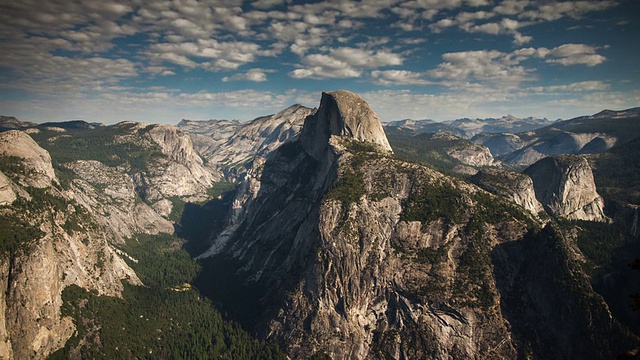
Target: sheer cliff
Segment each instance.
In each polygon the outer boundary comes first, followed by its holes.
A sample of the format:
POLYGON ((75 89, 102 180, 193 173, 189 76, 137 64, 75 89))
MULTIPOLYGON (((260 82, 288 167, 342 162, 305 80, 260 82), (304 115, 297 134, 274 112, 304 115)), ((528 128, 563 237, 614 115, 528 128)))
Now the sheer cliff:
POLYGON ((0 209, 1 234, 0 265, 0 280, 4 289, 0 297, 0 359, 42 359, 65 344, 74 332, 74 326, 70 318, 61 316, 62 290, 68 285, 77 285, 104 295, 117 296, 123 288, 122 279, 134 284, 141 284, 136 274, 125 262, 118 251, 109 240, 109 231, 101 226, 90 211, 75 200, 73 195, 62 188, 52 166, 49 153, 36 144, 26 133, 19 131, 0 132, 0 173, 4 181, 5 192, 11 191, 12 196, 5 199, 0 209))
MULTIPOLYGON (((581 267, 575 244, 551 223, 542 228, 533 215, 505 200, 473 185, 422 166, 394 159, 376 115, 358 95, 344 91, 323 94, 317 113, 307 117, 301 134, 264 158, 256 160, 238 192, 224 230, 211 236, 209 249, 198 257, 206 268, 198 284, 232 316, 264 338, 278 340, 294 358, 326 354, 335 359, 492 358, 610 358, 638 345, 638 339, 624 330, 611 315, 602 298, 593 291, 581 267)), ((530 193, 523 206, 538 208, 530 193)))
POLYGON ((260 117, 245 123, 237 121, 195 121, 183 120, 178 124, 178 128, 188 134, 194 142, 196 150, 203 158, 207 159, 208 167, 220 175, 232 180, 240 179, 247 172, 246 168, 256 156, 265 156, 291 138, 299 134, 305 118, 312 113, 313 109, 298 105, 293 105, 273 115, 260 117))

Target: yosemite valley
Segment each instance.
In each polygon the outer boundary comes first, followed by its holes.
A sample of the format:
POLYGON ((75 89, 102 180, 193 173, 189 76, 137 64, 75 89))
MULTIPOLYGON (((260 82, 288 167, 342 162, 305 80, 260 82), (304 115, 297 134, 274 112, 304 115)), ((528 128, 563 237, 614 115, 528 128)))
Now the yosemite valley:
POLYGON ((507 116, 497 119, 462 119, 446 122, 406 119, 382 124, 369 103, 353 92, 322 92, 317 109, 296 105, 249 122, 233 120, 183 120, 175 126, 130 122, 107 125, 77 121, 36 124, 5 116, 0 118, 0 284, 0 359, 213 359, 632 359, 640 356, 640 241, 637 221, 640 203, 640 108, 599 113, 563 121, 507 116))

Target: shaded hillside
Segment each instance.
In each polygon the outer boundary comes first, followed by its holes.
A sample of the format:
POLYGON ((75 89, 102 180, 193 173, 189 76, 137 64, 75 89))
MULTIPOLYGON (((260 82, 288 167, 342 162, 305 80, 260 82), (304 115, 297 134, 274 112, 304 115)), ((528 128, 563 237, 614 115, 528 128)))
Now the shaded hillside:
POLYGON ((420 165, 399 160, 377 145, 382 139, 376 130, 356 141, 348 129, 376 128, 377 119, 359 96, 346 92, 324 93, 318 111, 304 121, 303 135, 279 148, 268 157, 254 163, 246 181, 239 189, 223 230, 210 235, 210 248, 199 257, 205 269, 198 282, 206 293, 262 337, 280 342, 292 358, 328 355, 334 358, 455 359, 498 358, 609 359, 640 345, 640 341, 612 318, 605 302, 593 290, 582 267, 583 259, 570 233, 574 228, 562 229, 553 219, 543 227, 534 216, 506 199, 489 194, 478 187, 420 165))
MULTIPOLYGON (((499 159, 514 165, 522 166, 529 165, 546 156, 562 154, 580 154, 601 153, 616 145, 621 145, 640 136, 640 107, 622 111, 604 111, 595 115, 581 117, 556 123, 549 126, 532 131, 517 134, 518 138, 522 141, 523 147, 510 153, 502 155, 499 159)), ((486 137, 477 141, 495 148, 494 152, 499 152, 498 148, 504 146, 494 137, 486 137)))
POLYGON ((406 161, 428 165, 438 170, 450 173, 469 174, 474 174, 479 168, 498 165, 494 160, 487 148, 485 147, 454 136, 442 133, 425 133, 417 134, 393 132, 388 132, 387 136, 397 158, 406 161))

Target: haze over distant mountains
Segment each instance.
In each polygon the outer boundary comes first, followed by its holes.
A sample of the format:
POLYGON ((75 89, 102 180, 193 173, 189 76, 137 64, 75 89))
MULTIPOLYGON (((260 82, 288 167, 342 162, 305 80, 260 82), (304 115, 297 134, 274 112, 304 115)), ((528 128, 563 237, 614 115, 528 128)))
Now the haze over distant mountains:
POLYGON ((207 358, 474 359, 481 358, 608 359, 639 354, 640 350, 640 273, 639 213, 640 209, 640 108, 611 111, 559 122, 535 119, 461 119, 447 123, 405 120, 384 126, 362 97, 349 91, 323 92, 318 109, 295 105, 249 122, 221 120, 179 122, 178 126, 125 122, 109 126, 78 121, 35 124, 0 116, 0 282, 7 291, 0 292, 0 358, 14 359, 147 357, 172 358, 207 358))

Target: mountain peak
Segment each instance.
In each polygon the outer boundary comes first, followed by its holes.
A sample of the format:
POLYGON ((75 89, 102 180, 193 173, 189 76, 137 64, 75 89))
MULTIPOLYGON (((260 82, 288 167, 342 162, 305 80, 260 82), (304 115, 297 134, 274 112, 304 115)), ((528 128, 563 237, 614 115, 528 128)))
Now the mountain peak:
POLYGON ((348 136, 356 140, 373 144, 385 151, 392 151, 378 117, 365 100, 355 93, 343 90, 332 92, 323 92, 319 108, 316 113, 306 118, 301 135, 301 140, 306 150, 314 157, 319 157, 328 144, 328 140, 332 135, 343 136, 348 136))

